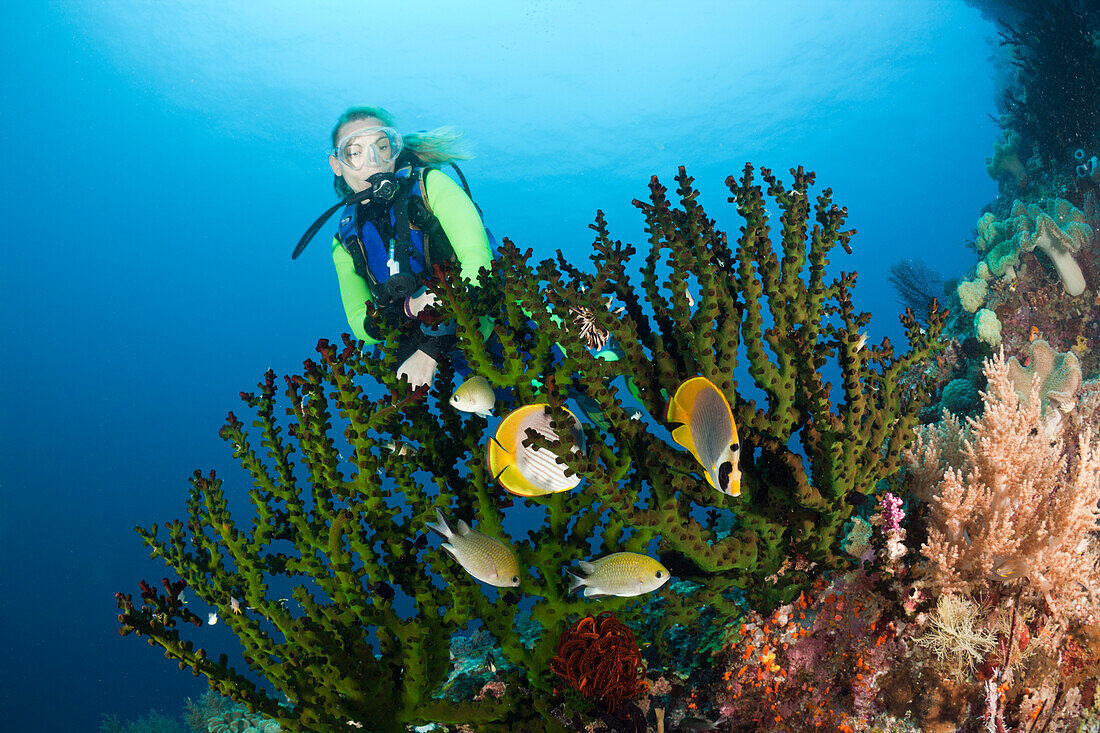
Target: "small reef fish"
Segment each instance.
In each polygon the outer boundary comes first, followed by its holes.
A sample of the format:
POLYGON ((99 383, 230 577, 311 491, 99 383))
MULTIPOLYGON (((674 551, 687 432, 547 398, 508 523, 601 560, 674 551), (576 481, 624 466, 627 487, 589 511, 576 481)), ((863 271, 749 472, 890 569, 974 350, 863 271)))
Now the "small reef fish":
MULTIPOLYGON (((488 468, 496 480, 510 493, 521 496, 538 496, 570 490, 580 484, 581 478, 578 474, 566 475, 567 467, 551 450, 523 445, 529 427, 552 440, 558 437, 550 426, 551 419, 547 404, 539 403, 521 407, 508 414, 497 428, 494 438, 488 442, 486 456, 488 468)), ((569 409, 564 410, 573 422, 573 452, 579 452, 584 440, 579 421, 569 409)))
POLYGON ((865 346, 868 339, 868 335, 867 332, 860 332, 855 348, 857 352, 862 350, 865 346))
POLYGON ((207 621, 207 625, 216 625, 218 621, 218 617, 215 611, 208 614, 207 621))
POLYGON ((416 449, 407 443, 400 441, 389 440, 383 445, 387 450, 400 456, 410 455, 416 452, 416 449))
POLYGON ((723 717, 716 721, 712 721, 704 718, 692 716, 687 716, 680 720, 678 727, 680 731, 709 731, 718 729, 718 723, 723 722, 723 717))
POLYGON ((584 586, 585 598, 605 595, 626 597, 635 596, 655 591, 670 579, 669 570, 657 560, 644 555, 630 552, 618 552, 587 562, 583 561, 579 563, 580 569, 587 574, 582 578, 566 570, 572 580, 569 589, 570 593, 584 586))
POLYGON ((714 384, 704 377, 695 377, 682 383, 669 401, 666 417, 667 422, 680 423, 670 434, 673 440, 688 450, 705 469, 704 474, 708 483, 719 491, 731 496, 740 496, 739 445, 737 431, 730 406, 724 395, 714 384))
POLYGON ((450 403, 454 408, 463 412, 472 413, 485 417, 491 416, 495 405, 495 394, 491 385, 487 379, 480 375, 472 375, 463 382, 455 391, 450 399, 450 403))
POLYGON ((497 587, 516 587, 520 584, 518 560, 510 547, 503 542, 470 528, 465 521, 459 520, 456 533, 449 527, 442 512, 436 509, 437 523, 428 522, 426 526, 447 540, 441 545, 462 567, 468 573, 478 580, 497 587))

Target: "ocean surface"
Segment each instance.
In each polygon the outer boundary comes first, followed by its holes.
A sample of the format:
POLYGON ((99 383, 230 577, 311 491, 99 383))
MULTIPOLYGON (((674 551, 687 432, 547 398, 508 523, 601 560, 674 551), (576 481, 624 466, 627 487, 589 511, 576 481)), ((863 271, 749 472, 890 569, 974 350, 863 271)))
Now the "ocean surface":
MULTIPOLYGON (((139 639, 117 635, 115 594, 166 574, 163 565, 149 558, 133 528, 184 516, 189 475, 209 468, 243 488, 248 481, 217 434, 225 416, 271 367, 280 375, 299 369, 321 336, 336 342, 347 328, 327 247, 332 224, 296 262, 289 256, 305 227, 335 201, 326 156, 333 121, 349 105, 379 105, 391 111, 403 132, 453 125, 463 130, 478 156, 462 166, 489 226, 541 259, 557 251, 586 265, 596 209, 605 211, 612 237, 644 245, 643 218, 630 200, 646 197, 651 174, 671 188, 679 164, 694 176, 709 214, 726 230, 740 226, 723 181, 749 161, 781 173, 798 164, 817 172, 858 231, 850 257, 837 250, 831 268, 859 271, 856 308, 872 311, 871 336, 904 343, 887 270, 897 260, 917 257, 947 277, 961 277, 974 258, 964 245, 996 187, 983 166, 996 138, 996 26, 961 0, 818 2, 332 2, 65 2, 6 3, 0 13, 3 41, 0 314, 0 733, 96 731, 104 714, 132 720, 154 709, 175 715, 206 686, 139 639)), ((202 629, 211 647, 231 648, 234 639, 223 624, 202 629)))

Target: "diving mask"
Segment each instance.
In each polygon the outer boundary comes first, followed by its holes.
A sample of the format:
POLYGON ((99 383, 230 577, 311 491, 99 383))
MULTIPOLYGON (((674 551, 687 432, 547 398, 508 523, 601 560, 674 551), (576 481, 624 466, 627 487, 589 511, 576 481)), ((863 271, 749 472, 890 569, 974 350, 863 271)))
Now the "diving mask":
POLYGON ((353 170, 361 170, 366 167, 376 168, 386 166, 395 160, 403 148, 403 142, 400 133, 392 127, 371 126, 357 129, 346 135, 338 141, 332 153, 340 163, 353 170))

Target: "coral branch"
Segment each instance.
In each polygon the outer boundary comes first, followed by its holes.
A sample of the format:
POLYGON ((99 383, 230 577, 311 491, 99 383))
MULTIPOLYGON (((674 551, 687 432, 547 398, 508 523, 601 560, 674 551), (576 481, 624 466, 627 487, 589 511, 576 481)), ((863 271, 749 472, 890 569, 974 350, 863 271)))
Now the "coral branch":
MULTIPOLYGON (((583 481, 574 491, 527 498, 543 519, 525 538, 509 538, 521 569, 518 589, 485 591, 450 556, 418 539, 437 510, 503 539, 507 498, 485 465, 486 420, 449 406, 456 375, 443 363, 433 390, 413 392, 395 376, 394 358, 364 355, 348 337, 343 351, 323 340, 301 374, 285 378, 286 431, 276 418, 277 388, 273 372, 244 401, 256 416, 249 427, 231 412, 220 434, 253 480, 244 513, 214 475, 192 477, 187 521, 139 531, 145 543, 237 634, 248 673, 240 673, 181 639, 173 620, 194 620, 170 598, 146 592, 141 610, 120 593, 122 632, 144 633, 170 657, 208 677, 212 687, 292 730, 345 731, 351 721, 389 732, 425 722, 466 722, 482 730, 566 730, 565 721, 549 712, 557 700, 549 670, 568 619, 586 615, 593 600, 569 595, 563 569, 598 549, 657 554, 674 575, 694 581, 690 594, 661 589, 662 615, 654 620, 634 598, 601 598, 601 609, 661 637, 693 622, 704 606, 728 624, 740 611, 737 590, 758 610, 792 602, 823 569, 851 566, 838 547, 857 495, 869 493, 895 470, 924 398, 915 368, 936 349, 943 316, 933 304, 923 326, 909 312, 902 320, 912 347, 897 357, 888 342, 864 345, 868 317, 852 301, 855 273, 827 274, 828 254, 837 245, 850 252, 845 209, 834 204, 828 188, 811 199, 812 173, 793 168, 791 184, 749 166, 726 182, 744 225, 734 241, 704 214, 691 178, 679 170, 675 206, 654 177, 648 202, 638 202, 650 245, 635 283, 634 247, 610 239, 602 213, 596 216, 592 271, 560 258, 530 265, 530 255, 505 238, 493 269, 467 290, 455 273, 439 268, 430 286, 440 301, 432 316, 454 321, 465 360, 497 389, 501 409, 545 402, 555 435, 568 435, 567 399, 582 399, 592 423, 584 426, 584 447, 528 429, 519 444, 548 450, 583 481), (661 436, 666 400, 686 379, 701 375, 713 382, 732 407, 740 440, 741 495, 731 496, 711 489, 696 458, 661 436), (449 642, 477 619, 509 667, 497 671, 493 698, 452 700, 440 691, 450 672, 449 642), (772 233, 762 184, 779 209, 779 229, 772 233), (697 520, 701 508, 726 518, 725 529, 697 520), (753 383, 738 385, 737 364, 746 364, 753 383), (837 390, 822 375, 827 368, 841 375, 837 390), (520 623, 536 627, 534 634, 517 633, 520 623), (531 611, 519 614, 520 596, 531 611)), ((667 662, 674 649, 653 643, 657 663, 667 662)), ((605 696, 625 701, 632 690, 605 688, 605 696)), ((390 353, 399 334, 386 334, 390 353)))

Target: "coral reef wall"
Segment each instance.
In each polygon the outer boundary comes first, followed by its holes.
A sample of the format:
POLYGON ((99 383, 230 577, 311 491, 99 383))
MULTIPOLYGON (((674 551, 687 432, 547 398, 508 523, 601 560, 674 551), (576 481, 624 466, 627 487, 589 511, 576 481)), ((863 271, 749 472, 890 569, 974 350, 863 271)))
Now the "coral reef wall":
POLYGON ((813 174, 796 167, 787 180, 749 165, 726 183, 741 224, 736 237, 720 230, 699 205, 693 181, 681 168, 674 197, 654 178, 646 201, 635 202, 647 222, 644 252, 613 238, 599 213, 590 265, 533 257, 508 241, 474 288, 441 267, 429 285, 440 301, 425 319, 452 323, 465 362, 494 388, 502 412, 545 405, 546 429, 521 431, 513 448, 551 455, 562 480, 546 493, 509 495, 493 462, 496 419, 455 411, 450 401, 459 376, 445 365, 431 389, 412 391, 394 376, 399 329, 389 330, 384 357, 322 341, 302 372, 241 395, 254 418, 228 417, 221 434, 251 478, 251 490, 196 471, 184 520, 137 530, 170 571, 159 586, 141 581, 139 599, 118 593, 120 634, 137 633, 236 702, 292 731, 400 730, 433 722, 458 731, 702 730, 1095 730, 1100 723, 1099 464, 1097 458, 1100 351, 1100 26, 1095 8, 1076 0, 1017 5, 1000 29, 1015 70, 1001 103, 1003 134, 986 163, 999 194, 975 219, 973 268, 947 287, 916 263, 902 263, 891 275, 906 305, 907 350, 866 342, 870 317, 853 306, 854 273, 830 271, 829 256, 854 238, 828 188, 812 194, 813 174), (716 491, 715 471, 690 451, 668 402, 694 377, 704 377, 735 421, 736 490, 716 491), (672 574, 653 592, 591 598, 570 592, 569 568, 621 551, 672 574), (515 583, 484 585, 425 535, 438 512, 516 562, 515 583), (183 626, 203 622, 180 598, 185 587, 213 608, 238 637, 247 671, 194 645, 183 626), (505 532, 520 501, 538 522, 524 537, 505 532), (578 428, 565 404, 571 400, 585 417, 578 428))
POLYGON ((921 363, 934 353, 942 320, 935 305, 923 326, 911 313, 903 317, 911 348, 897 356, 889 343, 869 344, 861 332, 871 317, 853 308, 854 273, 827 274, 828 255, 838 244, 847 251, 852 234, 828 189, 812 196, 813 175, 798 168, 788 182, 747 165, 741 177, 729 177, 730 200, 746 223, 731 241, 699 207, 691 178, 681 169, 675 207, 655 178, 643 204, 650 247, 633 282, 632 247, 611 239, 598 214, 592 271, 557 258, 536 264, 506 239, 494 267, 468 292, 453 273, 440 271, 433 287, 442 302, 434 314, 454 322, 465 358, 504 397, 503 409, 546 403, 555 436, 570 435, 565 400, 580 397, 596 407, 579 443, 530 430, 524 443, 551 452, 582 480, 574 490, 514 500, 497 485, 485 462, 488 421, 450 407, 455 375, 444 367, 432 390, 412 392, 395 378, 393 356, 367 356, 349 339, 342 350, 323 341, 301 375, 285 378, 282 403, 274 373, 242 399, 255 414, 250 425, 231 413, 221 434, 253 481, 247 492, 213 475, 194 474, 187 520, 138 530, 146 543, 179 576, 159 590, 143 581, 140 601, 119 593, 121 634, 138 633, 231 698, 293 730, 402 729, 406 723, 449 722, 489 730, 569 730, 565 705, 638 722, 644 710, 631 700, 580 701, 549 672, 562 633, 594 603, 569 593, 563 570, 572 563, 615 551, 655 553, 681 582, 647 598, 607 597, 597 603, 642 633, 650 674, 673 670, 673 650, 665 641, 707 609, 721 631, 750 607, 765 614, 808 593, 816 576, 855 564, 839 547, 856 505, 898 470, 924 400, 921 363), (733 409, 740 442, 741 490, 735 497, 713 489, 696 459, 659 435, 669 394, 698 374, 717 386, 733 409), (423 537, 436 509, 510 545, 522 567, 517 589, 487 591, 423 537), (476 622, 496 645, 501 663, 478 699, 450 699, 439 692, 451 672, 450 640, 476 622), (186 639, 179 624, 202 622, 178 600, 184 586, 214 608, 239 638, 248 673, 239 672, 186 639), (513 500, 537 506, 544 521, 525 537, 507 537, 502 527, 513 500), (586 348, 594 327, 616 341, 623 359, 598 358, 586 348), (746 398, 734 375, 743 361, 762 402, 746 398), (478 325, 491 319, 499 358, 478 325), (781 211, 774 233, 764 196, 781 211), (827 365, 841 378, 835 388, 822 374, 827 365), (247 497, 251 512, 231 508, 247 497))

